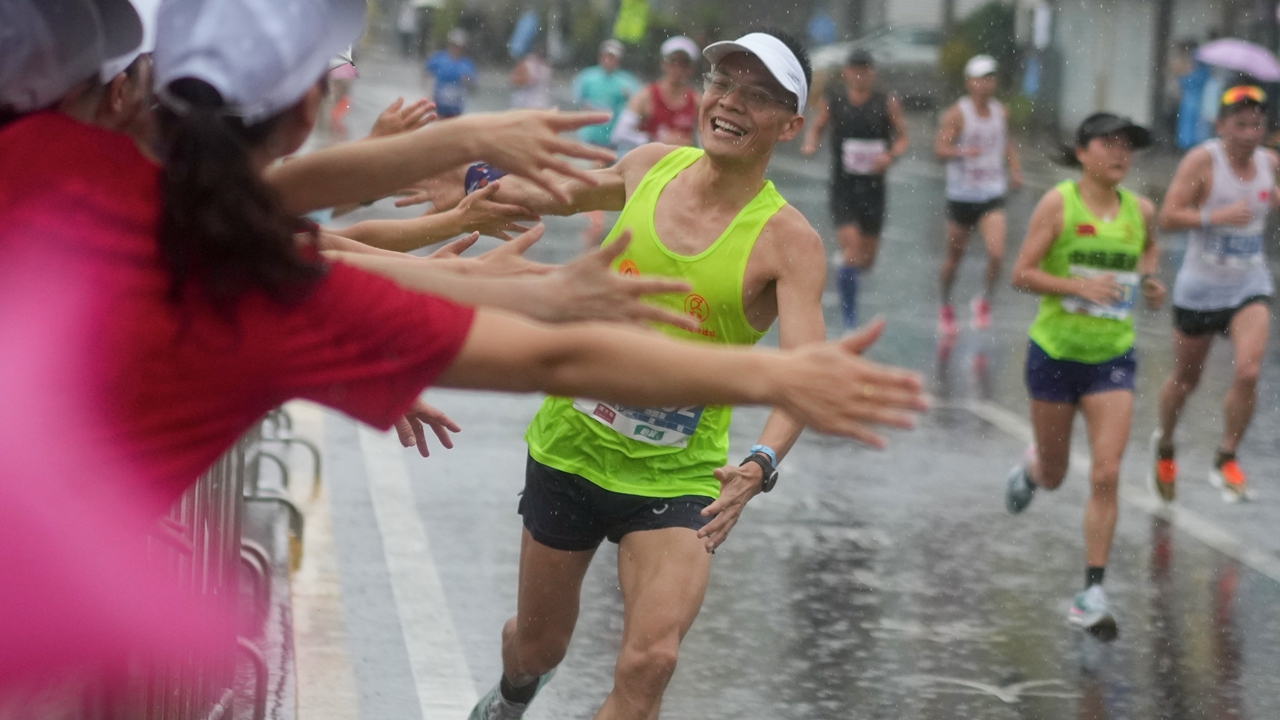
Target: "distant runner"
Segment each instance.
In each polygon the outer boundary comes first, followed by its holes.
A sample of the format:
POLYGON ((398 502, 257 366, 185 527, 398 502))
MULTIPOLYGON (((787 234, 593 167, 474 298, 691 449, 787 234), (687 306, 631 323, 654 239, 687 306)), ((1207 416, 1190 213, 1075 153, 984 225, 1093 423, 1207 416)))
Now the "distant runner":
POLYGON ((832 128, 831 144, 833 159, 830 206, 842 253, 842 261, 837 271, 837 283, 845 329, 851 329, 857 326, 857 298, 860 272, 871 269, 876 259, 886 205, 885 173, 891 164, 905 153, 909 145, 908 131, 900 102, 896 97, 876 90, 876 71, 872 54, 858 48, 850 54, 843 70, 844 86, 831 88, 818 104, 818 113, 808 131, 802 151, 806 155, 816 154, 823 131, 829 124, 832 128))
POLYGON ((1155 230, 1154 203, 1119 186, 1130 168, 1133 150, 1150 145, 1149 131, 1111 113, 1096 113, 1085 120, 1078 129, 1074 152, 1068 158, 1084 167, 1079 181, 1065 181, 1044 195, 1035 208, 1012 277, 1014 288, 1042 295, 1039 313, 1030 329, 1025 379, 1030 394, 1034 444, 1007 480, 1006 503, 1009 513, 1023 513, 1038 488, 1057 490, 1067 475, 1075 414, 1083 413, 1092 455, 1091 490, 1085 513, 1085 589, 1074 597, 1068 620, 1107 642, 1119 633, 1102 585, 1118 514, 1119 469, 1131 427, 1136 369, 1133 310, 1139 294, 1155 309, 1163 303, 1167 290, 1153 276, 1159 261, 1155 230))
POLYGON ((1021 187, 1022 177, 1018 153, 1008 138, 1008 112, 995 98, 997 62, 989 55, 976 55, 965 66, 967 94, 943 114, 935 145, 935 154, 947 163, 946 187, 947 209, 946 235, 947 241, 946 255, 941 271, 941 303, 938 326, 944 338, 956 336, 958 329, 952 298, 952 288, 972 231, 975 227, 982 233, 988 259, 984 292, 972 300, 972 325, 976 330, 991 327, 990 302, 1001 272, 1006 242, 1006 217, 1003 208, 1006 191, 1021 187))
POLYGON ((1224 429, 1209 475, 1209 481, 1222 490, 1225 502, 1248 500, 1247 478, 1236 458, 1237 447, 1250 425, 1257 398, 1257 383, 1268 341, 1273 281, 1265 259, 1263 237, 1268 212, 1277 206, 1276 172, 1278 160, 1276 152, 1259 146, 1266 130, 1266 94, 1256 86, 1236 86, 1223 93, 1216 125, 1218 136, 1189 151, 1179 165, 1160 214, 1161 227, 1169 231, 1189 230, 1187 251, 1174 284, 1174 370, 1161 389, 1159 427, 1152 439, 1151 486, 1164 501, 1175 500, 1178 470, 1174 450, 1174 434, 1184 404, 1197 385, 1215 334, 1229 337, 1234 347, 1234 379, 1224 403, 1224 429))
POLYGON ((611 135, 614 144, 621 153, 648 142, 659 142, 672 145, 693 146, 697 127, 700 94, 691 84, 700 54, 698 46, 689 37, 675 36, 665 41, 661 46, 662 64, 662 77, 631 97, 611 135))

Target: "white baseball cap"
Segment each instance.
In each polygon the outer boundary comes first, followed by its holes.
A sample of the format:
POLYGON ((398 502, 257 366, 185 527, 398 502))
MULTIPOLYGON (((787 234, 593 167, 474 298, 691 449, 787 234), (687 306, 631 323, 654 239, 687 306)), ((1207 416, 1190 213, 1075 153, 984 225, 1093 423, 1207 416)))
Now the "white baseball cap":
POLYGON ((142 25, 137 13, 127 0, 1 0, 0 5, 0 104, 22 114, 52 105, 78 84, 96 76, 104 59, 130 52, 142 42, 142 25))
POLYGON ((808 86, 801 63, 792 51, 778 38, 766 33, 750 33, 732 41, 721 41, 707 46, 701 54, 714 65, 724 57, 735 52, 744 52, 757 56, 782 87, 796 95, 798 100, 797 111, 803 112, 807 102, 808 86))
POLYGON ((600 54, 608 54, 620 58, 624 56, 624 46, 618 39, 610 38, 602 42, 599 50, 600 54))
POLYGON ((676 52, 683 52, 692 60, 696 58, 701 54, 698 45, 691 39, 685 36, 674 36, 663 42, 660 48, 660 53, 663 59, 676 52))
POLYGON ((965 66, 964 73, 967 78, 978 78, 987 76, 995 73, 998 68, 998 63, 992 56, 984 54, 978 54, 969 59, 965 66))
POLYGON ((142 36, 140 45, 131 51, 104 61, 101 67, 100 77, 103 82, 108 82, 128 68, 140 56, 153 51, 155 44, 157 15, 159 10, 160 0, 129 0, 141 20, 142 36))
POLYGON ((153 54, 157 87, 162 101, 166 101, 165 87, 181 78, 196 78, 209 84, 221 94, 226 104, 222 112, 239 116, 248 124, 256 123, 296 104, 325 73, 331 58, 354 43, 364 28, 365 0, 163 0, 158 17, 156 46, 153 54))

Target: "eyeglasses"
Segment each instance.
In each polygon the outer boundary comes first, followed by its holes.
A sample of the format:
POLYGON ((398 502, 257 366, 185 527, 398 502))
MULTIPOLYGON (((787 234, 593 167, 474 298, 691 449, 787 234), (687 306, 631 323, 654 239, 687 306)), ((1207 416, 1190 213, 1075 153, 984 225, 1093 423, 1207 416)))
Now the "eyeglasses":
POLYGON ((740 95, 744 103, 749 109, 757 111, 764 110, 773 105, 778 105, 790 110, 794 110, 795 102, 780 100, 764 90, 754 86, 740 84, 727 74, 721 73, 706 73, 704 77, 704 92, 708 94, 721 97, 726 96, 736 88, 741 91, 740 95))
POLYGON ((1229 89, 1222 95, 1221 104, 1224 106, 1229 106, 1244 102, 1253 102, 1259 104, 1265 104, 1266 100, 1266 93, 1260 88, 1256 86, 1237 86, 1229 89))

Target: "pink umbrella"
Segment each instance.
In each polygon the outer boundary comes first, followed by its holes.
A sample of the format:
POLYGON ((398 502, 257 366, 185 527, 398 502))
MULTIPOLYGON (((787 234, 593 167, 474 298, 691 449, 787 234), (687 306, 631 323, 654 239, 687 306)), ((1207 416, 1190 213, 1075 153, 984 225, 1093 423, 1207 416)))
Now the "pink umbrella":
POLYGON ((1195 55, 1196 59, 1204 63, 1214 66, 1246 73, 1263 82, 1271 82, 1280 81, 1280 62, 1272 52, 1259 45, 1234 38, 1225 38, 1207 43, 1199 48, 1195 55))

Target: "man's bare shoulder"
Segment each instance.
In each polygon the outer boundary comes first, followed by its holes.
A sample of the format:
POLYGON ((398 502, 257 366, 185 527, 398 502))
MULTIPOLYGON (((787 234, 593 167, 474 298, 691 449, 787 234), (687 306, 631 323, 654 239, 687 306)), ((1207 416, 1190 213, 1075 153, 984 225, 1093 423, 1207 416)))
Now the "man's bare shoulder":
POLYGON ((1207 147, 1201 145, 1191 149, 1180 161, 1174 178, 1189 173, 1201 174, 1212 169, 1212 155, 1207 147))
POLYGON ((825 277, 826 269, 826 251, 821 237, 804 216, 794 206, 787 204, 771 217, 763 229, 757 244, 762 245, 772 266, 779 272, 790 269, 820 273, 825 277))
POLYGON ((619 171, 625 174, 638 173, 642 175, 646 173, 663 158, 679 147, 677 146, 654 142, 638 146, 627 153, 619 159, 615 166, 619 171))

